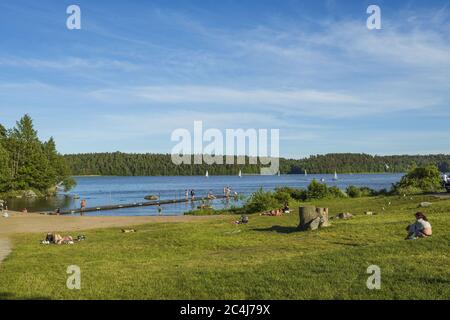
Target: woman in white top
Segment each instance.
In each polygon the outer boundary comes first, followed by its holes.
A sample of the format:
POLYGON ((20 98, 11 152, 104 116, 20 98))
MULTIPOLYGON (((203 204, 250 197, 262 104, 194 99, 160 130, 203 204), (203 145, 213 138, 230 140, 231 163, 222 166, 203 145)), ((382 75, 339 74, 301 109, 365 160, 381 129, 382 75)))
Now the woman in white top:
POLYGON ((432 229, 431 225, 428 221, 427 217, 421 212, 417 212, 415 215, 416 221, 415 223, 409 225, 406 230, 408 231, 408 235, 406 239, 413 239, 431 236, 432 234, 432 229))

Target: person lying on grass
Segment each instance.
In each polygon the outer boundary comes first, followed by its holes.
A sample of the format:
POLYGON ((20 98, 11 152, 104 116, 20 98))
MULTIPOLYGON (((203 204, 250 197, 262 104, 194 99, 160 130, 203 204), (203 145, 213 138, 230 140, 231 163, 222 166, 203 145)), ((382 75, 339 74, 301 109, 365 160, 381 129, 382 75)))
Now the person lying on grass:
POLYGON ((48 233, 45 239, 46 240, 41 241, 42 244, 52 244, 50 243, 57 244, 73 244, 74 242, 72 237, 70 236, 66 236, 62 237, 62 236, 58 234, 48 233))
POLYGON ((406 229, 408 233, 406 240, 416 239, 419 238, 428 237, 432 235, 432 229, 431 225, 428 221, 427 217, 421 212, 417 212, 415 215, 416 220, 415 223, 409 225, 406 229))
POLYGON ((260 216, 282 216, 284 212, 284 210, 282 209, 277 209, 269 211, 268 211, 260 214, 260 216))

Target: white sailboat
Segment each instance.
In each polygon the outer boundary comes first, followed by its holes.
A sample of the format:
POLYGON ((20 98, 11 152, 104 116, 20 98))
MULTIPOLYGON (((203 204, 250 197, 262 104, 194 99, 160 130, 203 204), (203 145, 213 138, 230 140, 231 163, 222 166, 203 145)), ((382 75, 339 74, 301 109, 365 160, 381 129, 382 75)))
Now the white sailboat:
POLYGON ((335 171, 333 180, 336 180, 334 181, 338 180, 337 172, 335 171))
POLYGON ((307 174, 307 170, 304 170, 304 175, 305 177, 309 174, 307 174))
POLYGON ((207 169, 205 176, 207 179, 209 176, 208 170, 207 169))
POLYGON ((280 176, 280 171, 278 171, 277 176, 280 176))
POLYGON ((240 169, 239 172, 238 176, 241 178, 242 177, 242 173, 240 169))

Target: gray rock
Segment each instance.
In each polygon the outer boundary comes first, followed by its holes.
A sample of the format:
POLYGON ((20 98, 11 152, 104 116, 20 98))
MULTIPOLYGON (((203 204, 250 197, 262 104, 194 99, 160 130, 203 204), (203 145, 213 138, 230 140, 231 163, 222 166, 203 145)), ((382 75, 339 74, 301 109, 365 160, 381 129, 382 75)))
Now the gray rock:
POLYGON ((350 213, 341 213, 339 214, 334 218, 339 219, 349 219, 353 218, 353 215, 350 213))
POLYGON ((428 202, 421 202, 419 205, 419 207, 428 207, 432 205, 432 203, 428 202))

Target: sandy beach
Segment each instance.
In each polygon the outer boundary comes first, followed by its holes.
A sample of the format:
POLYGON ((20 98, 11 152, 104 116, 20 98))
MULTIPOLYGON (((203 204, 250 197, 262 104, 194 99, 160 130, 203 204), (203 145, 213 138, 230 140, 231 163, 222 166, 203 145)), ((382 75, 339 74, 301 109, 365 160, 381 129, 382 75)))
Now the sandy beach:
POLYGON ((103 228, 118 227, 125 227, 149 223, 176 222, 193 222, 208 219, 220 219, 220 216, 78 216, 66 216, 44 215, 36 213, 25 213, 9 211, 9 218, 0 217, 0 237, 6 236, 19 233, 54 232, 73 231, 103 228))

